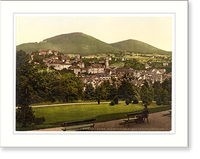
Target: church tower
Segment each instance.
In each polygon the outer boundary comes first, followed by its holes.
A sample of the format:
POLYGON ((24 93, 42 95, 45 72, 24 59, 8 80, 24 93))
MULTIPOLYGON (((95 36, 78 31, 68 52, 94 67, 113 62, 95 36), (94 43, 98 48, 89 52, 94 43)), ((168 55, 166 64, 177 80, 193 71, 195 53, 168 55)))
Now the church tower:
POLYGON ((105 68, 108 69, 109 69, 109 59, 108 55, 106 55, 106 59, 105 68))

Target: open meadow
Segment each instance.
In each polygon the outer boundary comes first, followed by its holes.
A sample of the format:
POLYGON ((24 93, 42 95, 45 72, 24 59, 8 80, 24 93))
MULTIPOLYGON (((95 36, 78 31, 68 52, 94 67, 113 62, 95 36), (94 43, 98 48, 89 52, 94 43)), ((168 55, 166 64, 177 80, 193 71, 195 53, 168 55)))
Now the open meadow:
MULTIPOLYGON (((120 103, 116 105, 112 106, 111 106, 107 103, 103 103, 99 104, 93 104, 65 105, 61 106, 41 107, 32 107, 36 117, 44 117, 46 121, 42 124, 38 125, 32 125, 28 127, 24 128, 17 126, 17 131, 35 130, 48 128, 59 127, 63 126, 63 123, 66 122, 72 121, 83 120, 91 118, 95 118, 97 123, 115 120, 125 118, 127 113, 138 112, 142 111, 144 107, 142 103, 136 104, 131 104, 127 105, 124 103, 120 103)), ((159 105, 159 106, 154 103, 150 103, 152 104, 148 106, 148 108, 151 114, 152 113, 171 109, 171 105, 159 105)))

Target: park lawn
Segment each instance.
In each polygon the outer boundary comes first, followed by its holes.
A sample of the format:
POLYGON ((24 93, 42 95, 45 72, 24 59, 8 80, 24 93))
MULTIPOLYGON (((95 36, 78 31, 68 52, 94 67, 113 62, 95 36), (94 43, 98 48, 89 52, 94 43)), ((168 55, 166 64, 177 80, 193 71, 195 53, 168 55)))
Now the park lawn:
MULTIPOLYGON (((120 103, 116 105, 112 106, 111 106, 107 103, 103 103, 99 105, 97 104, 93 104, 89 105, 87 104, 60 106, 44 107, 40 107, 34 108, 33 106, 33 110, 35 113, 35 117, 44 117, 46 121, 42 124, 38 125, 33 125, 26 128, 24 128, 17 126, 17 131, 31 130, 42 129, 46 128, 59 127, 63 126, 64 121, 65 122, 81 120, 92 118, 96 118, 96 122, 101 122, 125 118, 127 113, 138 112, 142 111, 144 107, 143 107, 142 103, 136 104, 131 104, 127 105, 124 103, 120 103)), ((171 109, 171 106, 159 106, 154 103, 153 103, 147 107, 150 111, 150 113, 167 110, 171 109)))

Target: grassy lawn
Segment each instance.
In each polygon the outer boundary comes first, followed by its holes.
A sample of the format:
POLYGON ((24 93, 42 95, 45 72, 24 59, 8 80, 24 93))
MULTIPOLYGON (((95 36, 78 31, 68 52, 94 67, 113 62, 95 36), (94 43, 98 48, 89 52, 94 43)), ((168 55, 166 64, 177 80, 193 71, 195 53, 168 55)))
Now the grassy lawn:
MULTIPOLYGON (((96 104, 86 105, 82 104, 78 105, 73 105, 49 107, 43 107, 33 108, 36 117, 45 117, 45 121, 43 124, 39 125, 35 125, 25 128, 20 127, 18 126, 16 131, 33 130, 46 128, 59 127, 64 125, 62 125, 64 122, 81 120, 92 118, 96 118, 96 122, 100 122, 114 120, 118 119, 125 118, 127 113, 135 112, 139 112, 143 110, 143 108, 142 103, 136 104, 131 104, 127 105, 124 103, 120 103, 116 105, 112 106, 106 103, 99 104, 101 105, 96 104)), ((159 106, 154 103, 153 103, 147 108, 151 111, 149 112, 152 113, 171 109, 171 106, 159 106)))
POLYGON ((110 64, 110 66, 123 67, 124 66, 124 62, 118 61, 112 64, 110 64))

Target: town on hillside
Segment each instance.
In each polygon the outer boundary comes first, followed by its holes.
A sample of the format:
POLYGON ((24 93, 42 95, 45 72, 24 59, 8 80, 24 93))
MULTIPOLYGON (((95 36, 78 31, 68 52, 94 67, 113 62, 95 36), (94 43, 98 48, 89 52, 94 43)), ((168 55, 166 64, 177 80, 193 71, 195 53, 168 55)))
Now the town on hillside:
MULTIPOLYGON (((100 60, 97 62, 93 61, 89 61, 90 66, 85 66, 85 64, 83 61, 82 57, 78 54, 72 59, 69 55, 59 54, 59 51, 55 50, 40 50, 36 53, 31 54, 31 58, 30 62, 33 62, 36 54, 39 54, 37 55, 44 58, 41 59, 43 59, 42 63, 46 65, 48 71, 51 67, 52 68, 56 70, 61 70, 66 69, 69 71, 73 72, 76 76, 80 77, 80 79, 83 83, 84 87, 84 90, 89 83, 91 83, 94 88, 101 85, 103 82, 109 80, 112 85, 113 82, 114 81, 110 79, 115 79, 115 85, 120 86, 120 79, 124 77, 126 75, 127 77, 131 77, 131 81, 134 85, 138 87, 142 87, 145 80, 146 81, 150 84, 150 85, 158 81, 161 83, 166 79, 168 79, 172 78, 172 72, 166 73, 166 69, 160 68, 162 69, 154 69, 156 68, 151 69, 149 65, 146 63, 141 63, 144 64, 145 69, 141 70, 136 70, 131 68, 115 66, 110 66, 109 63, 112 59, 113 58, 107 55, 104 59, 105 60, 100 60)), ((119 60, 123 61, 130 60, 127 58, 123 58, 115 57, 114 59, 115 61, 119 60)), ((163 62, 163 66, 168 66, 168 62, 163 62)), ((41 64, 38 62, 34 62, 35 65, 41 64)))

